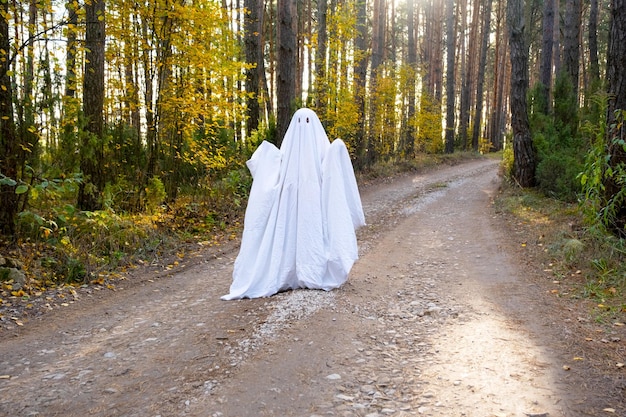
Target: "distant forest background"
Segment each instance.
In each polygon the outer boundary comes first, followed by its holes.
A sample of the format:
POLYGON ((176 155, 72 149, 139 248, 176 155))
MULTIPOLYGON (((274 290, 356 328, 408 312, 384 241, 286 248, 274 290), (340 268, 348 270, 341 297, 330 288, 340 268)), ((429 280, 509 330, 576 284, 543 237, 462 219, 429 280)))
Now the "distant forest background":
MULTIPOLYGON (((534 187, 562 201, 582 201, 589 220, 621 239, 626 235, 626 135, 622 125, 626 106, 626 0, 221 0, 84 0, 0 0, 0 233, 11 241, 27 239, 56 245, 70 261, 77 247, 91 247, 91 257, 111 264, 131 249, 153 229, 186 221, 191 236, 203 228, 226 227, 245 203, 251 180, 244 163, 263 139, 279 144, 295 109, 306 106, 316 110, 331 140, 340 137, 347 143, 356 170, 367 171, 379 165, 409 163, 422 155, 450 154, 457 151, 502 152, 507 177, 523 187, 534 187), (150 224, 140 233, 135 230, 142 221, 150 224)), ((98 262, 85 258, 78 267, 78 277, 98 262)), ((49 256, 55 266, 59 255, 49 256)))

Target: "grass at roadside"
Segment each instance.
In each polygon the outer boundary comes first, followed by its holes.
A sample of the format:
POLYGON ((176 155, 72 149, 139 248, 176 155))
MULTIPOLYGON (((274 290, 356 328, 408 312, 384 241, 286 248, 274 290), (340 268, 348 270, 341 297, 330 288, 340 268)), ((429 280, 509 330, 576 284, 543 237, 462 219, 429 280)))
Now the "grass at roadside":
POLYGON ((556 287, 553 291, 556 296, 576 298, 588 300, 592 306, 591 316, 598 322, 607 324, 622 323, 626 320, 626 264, 625 260, 626 246, 624 242, 585 224, 583 214, 579 205, 574 203, 566 203, 545 196, 534 190, 524 190, 505 183, 495 203, 498 211, 508 217, 516 229, 523 229, 527 237, 521 245, 535 245, 546 274, 550 275, 556 287))

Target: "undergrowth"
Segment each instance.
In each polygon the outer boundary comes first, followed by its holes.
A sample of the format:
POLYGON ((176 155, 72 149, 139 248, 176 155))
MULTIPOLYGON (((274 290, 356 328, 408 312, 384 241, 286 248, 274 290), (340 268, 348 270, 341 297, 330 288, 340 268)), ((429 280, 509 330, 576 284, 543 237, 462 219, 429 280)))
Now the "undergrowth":
POLYGON ((626 316, 626 243, 598 228, 586 224, 583 207, 576 203, 568 203, 547 197, 537 190, 521 189, 505 182, 502 192, 496 200, 496 208, 511 218, 512 224, 526 229, 527 233, 534 238, 529 244, 537 245, 544 259, 545 270, 558 285, 559 290, 554 290, 555 295, 589 300, 593 308, 593 316, 601 322, 623 321, 626 316))
POLYGON ((141 265, 151 264, 166 267, 176 265, 190 253, 204 246, 213 246, 235 238, 239 230, 251 179, 249 174, 237 171, 229 173, 225 178, 205 187, 191 190, 171 203, 152 204, 150 208, 142 213, 130 212, 117 212, 109 207, 99 211, 80 211, 75 206, 63 201, 63 196, 58 194, 45 196, 49 204, 39 204, 33 200, 33 209, 21 213, 18 222, 19 233, 17 239, 0 241, 0 303, 7 302, 11 299, 40 295, 44 290, 68 286, 102 285, 113 289, 116 279, 123 279, 123 274, 129 269, 141 265), (16 266, 22 275, 19 279, 2 266, 16 266))

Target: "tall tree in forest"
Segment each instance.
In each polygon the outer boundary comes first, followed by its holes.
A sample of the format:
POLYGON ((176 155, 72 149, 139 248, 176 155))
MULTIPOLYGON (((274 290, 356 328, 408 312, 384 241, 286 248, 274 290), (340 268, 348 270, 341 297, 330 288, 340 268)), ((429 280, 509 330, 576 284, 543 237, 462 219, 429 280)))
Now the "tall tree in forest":
POLYGON ((414 124, 411 122, 415 116, 416 80, 417 51, 416 46, 416 41, 414 20, 415 5, 413 0, 407 0, 407 65, 408 69, 407 82, 408 86, 407 99, 407 113, 406 117, 408 121, 406 129, 403 148, 402 150, 405 156, 409 158, 413 158, 415 141, 414 132, 414 124))
POLYGON ((378 159, 377 150, 379 139, 376 130, 376 121, 378 114, 378 99, 380 83, 380 79, 382 76, 382 66, 384 57, 386 24, 386 0, 374 0, 373 7, 374 17, 372 23, 371 58, 370 81, 370 96, 369 123, 369 140, 368 140, 366 164, 371 165, 378 159))
POLYGON ((367 57, 367 46, 366 37, 368 32, 367 23, 367 19, 366 0, 356 0, 356 10, 357 14, 356 27, 356 35, 354 43, 355 53, 354 80, 354 96, 358 114, 360 115, 362 121, 359 125, 355 139, 356 143, 355 156, 355 165, 358 169, 362 169, 365 165, 367 142, 365 116, 365 92, 368 60, 367 57))
POLYGON ((327 18, 328 4, 327 0, 318 0, 317 23, 317 46, 315 54, 316 72, 316 104, 317 110, 320 115, 324 114, 326 110, 326 88, 327 46, 328 40, 327 31, 327 18))
POLYGON ((466 63, 465 68, 461 69, 462 73, 460 102, 459 119, 459 133, 463 149, 467 149, 468 145, 468 133, 470 117, 470 110, 472 107, 472 91, 474 84, 474 78, 476 66, 476 54, 479 32, 480 0, 474 0, 473 5, 473 9, 472 22, 470 26, 469 39, 466 63))
POLYGON ((506 26, 505 19, 505 10, 506 6, 505 2, 498 1, 497 4, 495 36, 494 75, 492 106, 492 110, 489 122, 489 132, 488 136, 493 149, 498 150, 502 150, 503 144, 503 135, 507 112, 506 109, 505 98, 507 95, 505 85, 509 77, 507 62, 508 54, 506 30, 501 29, 506 26))
POLYGON ((74 98, 76 90, 76 65, 77 43, 77 32, 78 22, 77 3, 72 0, 66 1, 66 10, 68 14, 67 38, 66 51, 66 62, 65 96, 67 97, 74 98))
POLYGON ((92 0, 85 4, 86 17, 85 46, 85 66, 83 84, 83 113, 86 120, 86 131, 83 136, 82 145, 80 149, 80 168, 84 178, 80 185, 77 204, 80 209, 91 211, 101 208, 101 204, 99 194, 104 190, 105 180, 103 170, 103 134, 104 122, 103 113, 105 84, 104 83, 105 53, 105 0, 92 0))
POLYGON ((247 103, 247 117, 246 132, 248 136, 257 129, 260 119, 260 105, 259 101, 260 95, 261 75, 265 70, 264 63, 262 33, 263 34, 264 0, 245 0, 244 35, 244 47, 247 63, 252 66, 246 70, 246 91, 249 95, 247 103))
POLYGON ((9 29, 9 1, 0 1, 0 208, 0 234, 8 236, 14 236, 16 227, 15 220, 18 209, 18 197, 16 190, 18 169, 17 152, 19 148, 19 142, 16 134, 13 107, 13 89, 10 74, 11 63, 9 29))
POLYGON ((600 72, 598 54, 598 0, 590 0, 588 32, 589 56, 589 71, 591 90, 594 91, 599 87, 598 85, 600 81, 600 72))
POLYGON ((554 29, 554 12, 555 0, 545 0, 543 13, 542 32, 542 43, 541 56, 540 71, 541 93, 542 95, 540 103, 543 107, 537 110, 541 110, 545 115, 549 113, 550 94, 552 82, 553 49, 554 29))
POLYGON ((455 38, 456 38, 455 27, 454 0, 447 0, 446 13, 446 46, 447 52, 446 97, 446 120, 445 143, 445 153, 453 153, 454 147, 455 121, 454 122, 455 110, 455 38))
POLYGON ((65 172, 74 172, 78 167, 78 160, 75 151, 79 146, 77 142, 77 131, 79 128, 78 116, 80 109, 80 99, 76 97, 76 93, 78 85, 77 56, 80 48, 78 38, 80 28, 79 23, 78 12, 79 4, 72 0, 68 0, 65 4, 67 16, 67 24, 65 30, 67 40, 65 54, 65 82, 62 102, 61 131, 56 149, 51 149, 51 154, 56 155, 54 164, 65 172))
POLYGON ((604 177, 604 200, 603 204, 609 228, 621 238, 626 238, 626 144, 626 130, 624 126, 626 118, 626 0, 611 0, 611 17, 607 58, 608 103, 607 112, 607 144, 610 157, 604 177))
POLYGON ((562 0, 554 0, 555 5, 554 6, 554 27, 553 50, 553 60, 554 74, 560 74, 562 68, 561 49, 561 33, 562 29, 561 20, 560 5, 562 0))
POLYGON ((580 34, 582 18, 582 4, 581 0, 566 0, 566 7, 563 31, 564 35, 563 50, 563 70, 567 75, 572 86, 574 96, 577 102, 579 78, 580 54, 580 34))
POLYGON ((474 151, 478 151, 479 145, 479 139, 481 128, 483 104, 483 92, 485 76, 485 70, 487 63, 487 54, 489 37, 491 36, 491 16, 492 0, 486 0, 486 3, 483 8, 483 24, 481 45, 480 52, 480 59, 478 66, 476 89, 476 109, 474 114, 472 138, 472 148, 474 151))
POLYGON ((296 93, 296 74, 297 40, 296 31, 297 15, 296 0, 278 0, 278 25, 277 29, 278 41, 277 66, 277 84, 276 88, 277 94, 277 143, 280 144, 288 128, 295 103, 296 93))
MULTIPOLYGON (((39 136, 35 127, 36 99, 37 95, 33 93, 38 88, 35 84, 35 41, 37 36, 38 26, 38 18, 39 12, 36 0, 29 1, 28 13, 29 17, 27 26, 28 30, 26 42, 26 57, 25 68, 22 75, 23 79, 22 84, 22 94, 16 102, 17 122, 17 134, 21 137, 22 147, 20 159, 21 163, 28 161, 27 164, 32 167, 37 167, 38 161, 39 136)), ((49 106, 42 105, 41 108, 48 108, 49 106)), ((45 57, 41 63, 45 65, 45 57)), ((45 84, 42 90, 46 91, 45 84)))
POLYGON ((531 134, 528 115, 526 94, 528 89, 528 49, 526 45, 523 0, 507 0, 507 16, 509 37, 511 68, 511 87, 510 91, 511 125, 513 130, 514 178, 520 186, 525 187, 535 186, 536 157, 531 134))

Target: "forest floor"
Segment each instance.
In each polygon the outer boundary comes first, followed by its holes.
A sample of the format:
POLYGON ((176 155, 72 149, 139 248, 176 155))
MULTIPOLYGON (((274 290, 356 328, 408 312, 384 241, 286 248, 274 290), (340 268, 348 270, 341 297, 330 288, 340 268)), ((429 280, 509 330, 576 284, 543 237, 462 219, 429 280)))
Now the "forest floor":
POLYGON ((14 417, 47 416, 229 416, 436 416, 491 417, 626 416, 624 371, 626 336, 622 322, 596 321, 590 301, 569 296, 567 283, 553 278, 539 230, 496 210, 493 201, 501 187, 497 160, 481 159, 360 186, 367 225, 358 231, 360 255, 345 286, 332 292, 296 290, 257 300, 221 301, 219 297, 228 292, 238 241, 219 248, 205 248, 173 268, 150 266, 134 270, 112 290, 89 287, 58 297, 44 298, 46 312, 30 310, 2 312, 9 317, 0 323, 0 415, 14 417))

